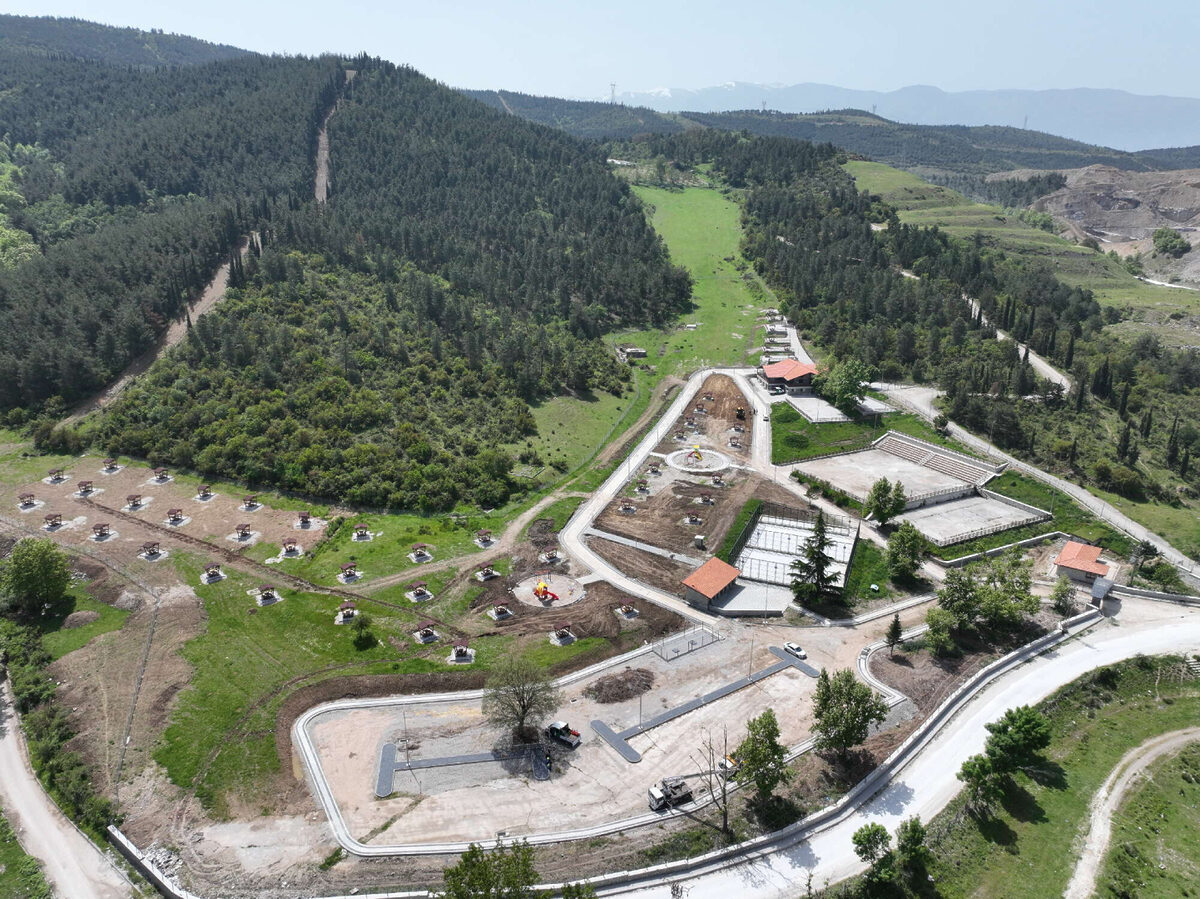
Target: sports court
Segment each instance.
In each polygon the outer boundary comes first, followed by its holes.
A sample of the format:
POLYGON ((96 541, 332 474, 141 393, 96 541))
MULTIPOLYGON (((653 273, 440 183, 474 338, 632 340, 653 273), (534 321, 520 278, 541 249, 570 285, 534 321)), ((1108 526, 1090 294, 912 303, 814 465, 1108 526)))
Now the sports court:
MULTIPOLYGON (((782 586, 790 586, 793 578, 791 565, 803 552, 805 543, 813 534, 815 520, 796 512, 794 516, 763 511, 735 561, 743 579, 782 586)), ((833 561, 830 571, 834 577, 834 586, 843 586, 857 537, 857 528, 850 519, 826 515, 826 535, 830 542, 827 552, 833 561)))
POLYGON ((970 496, 916 509, 898 516, 897 521, 909 521, 932 542, 940 547, 987 534, 1006 530, 1049 519, 1049 513, 987 496, 970 496))

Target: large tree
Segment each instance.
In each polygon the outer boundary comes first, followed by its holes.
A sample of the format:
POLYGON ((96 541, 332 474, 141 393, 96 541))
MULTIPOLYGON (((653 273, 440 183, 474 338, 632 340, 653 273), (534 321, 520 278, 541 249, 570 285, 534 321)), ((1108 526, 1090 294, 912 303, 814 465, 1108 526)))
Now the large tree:
POLYGON ((28 617, 41 614, 43 610, 61 602, 70 583, 71 575, 69 557, 50 540, 26 538, 15 545, 9 558, 0 570, 0 584, 7 606, 19 616, 28 617))
POLYGON ((844 759, 851 748, 860 744, 867 738, 871 725, 881 723, 887 716, 887 705, 869 686, 858 681, 849 669, 840 670, 831 677, 826 669, 822 669, 817 682, 813 706, 814 747, 819 750, 832 750, 844 759))
POLYGON ((524 841, 507 846, 501 845, 489 853, 475 843, 470 844, 457 863, 443 871, 444 890, 440 895, 442 899, 528 899, 539 895, 532 887, 537 883, 538 875, 534 867, 533 849, 524 841))
POLYGON ((793 594, 799 603, 816 601, 829 595, 832 591, 834 576, 831 570, 833 559, 828 552, 831 542, 827 535, 826 524, 823 512, 818 511, 812 534, 805 542, 801 556, 792 563, 793 580, 792 585, 793 594))
POLYGON ((836 364, 822 377, 818 379, 817 390, 824 398, 847 414, 857 414, 859 405, 865 397, 866 389, 874 375, 874 367, 856 358, 850 358, 836 364))
POLYGON ((486 719, 496 727, 511 730, 517 742, 534 739, 537 725, 556 711, 562 702, 562 696, 543 670, 528 660, 520 657, 511 657, 500 662, 487 681, 482 707, 486 719))
POLYGON ((924 537, 910 521, 903 521, 888 540, 886 560, 890 577, 895 580, 908 580, 914 577, 921 564, 926 545, 926 541, 924 537))
POLYGON ((779 741, 779 726, 773 709, 769 708, 747 723, 747 735, 734 754, 739 765, 737 776, 738 783, 753 783, 759 802, 769 798, 777 786, 790 780, 792 773, 785 763, 786 748, 779 741))
POLYGON ((1037 760, 1040 752, 1049 746, 1051 738, 1049 721, 1041 713, 1029 706, 1020 706, 1007 711, 1001 719, 986 725, 990 735, 987 740, 985 750, 987 756, 998 772, 1007 773, 1029 766, 1037 760))

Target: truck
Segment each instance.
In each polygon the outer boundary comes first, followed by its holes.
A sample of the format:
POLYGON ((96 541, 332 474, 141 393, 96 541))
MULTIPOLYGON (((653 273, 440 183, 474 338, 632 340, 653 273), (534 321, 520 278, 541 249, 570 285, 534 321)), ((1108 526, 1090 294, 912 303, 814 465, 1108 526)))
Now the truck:
POLYGON ((648 793, 650 810, 657 811, 677 806, 692 800, 692 790, 682 777, 667 777, 649 788, 648 793))
POLYGON ((574 750, 581 742, 581 736, 579 732, 571 728, 567 722, 561 721, 556 721, 546 727, 544 733, 547 738, 558 741, 574 750))

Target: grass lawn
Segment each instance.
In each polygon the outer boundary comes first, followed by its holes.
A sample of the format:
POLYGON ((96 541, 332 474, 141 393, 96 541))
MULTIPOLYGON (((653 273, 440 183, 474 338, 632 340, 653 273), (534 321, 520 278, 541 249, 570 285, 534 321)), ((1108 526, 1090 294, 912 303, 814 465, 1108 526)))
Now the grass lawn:
MULTIPOLYGON (((963 813, 963 798, 958 796, 930 825, 936 894, 947 899, 1039 899, 1062 895, 1077 858, 1075 841, 1093 795, 1123 755, 1152 736, 1193 725, 1200 714, 1200 685, 1194 677, 1181 680, 1169 674, 1158 679, 1160 659, 1137 659, 1121 665, 1097 670, 1059 691, 1039 706, 1051 720, 1052 744, 1045 753, 1046 761, 1028 774, 1019 773, 993 818, 981 822, 963 813)), ((1156 880, 1160 888, 1166 885, 1167 877, 1194 871, 1194 843, 1186 842, 1182 856, 1153 858, 1168 865, 1156 880)), ((1165 825, 1163 839, 1186 839, 1190 831, 1165 825)), ((1101 895, 1182 896, 1187 892, 1106 893, 1101 895)), ((1181 804, 1187 800, 1174 793, 1172 803, 1181 804)), ((1195 820, 1194 808, 1185 814, 1195 820)))
POLYGON ((890 429, 963 452, 962 447, 938 434, 924 420, 913 414, 892 414, 880 417, 877 425, 875 416, 846 422, 811 423, 789 404, 779 403, 772 407, 771 425, 772 445, 772 463, 785 464, 831 453, 863 449, 890 429))
POLYGON ((1120 556, 1128 556, 1133 548, 1130 538, 1102 521, 1075 503, 1073 499, 1058 490, 1015 471, 1007 471, 988 483, 987 488, 1003 495, 1054 513, 1051 520, 983 537, 943 548, 940 555, 944 558, 957 558, 1049 532, 1060 531, 1100 544, 1120 556))
POLYGON ((1101 886, 1099 894, 1103 899, 1136 896, 1140 899, 1168 899, 1193 894, 1200 879, 1200 867, 1195 848, 1200 842, 1200 745, 1193 743, 1177 755, 1162 759, 1150 766, 1148 774, 1130 791, 1113 817, 1110 847, 1097 881, 1101 886))
POLYGON ((53 894, 36 859, 26 854, 20 845, 7 819, 0 815, 0 894, 8 899, 49 899, 53 894))
POLYGON ((847 575, 843 595, 847 605, 852 607, 856 601, 889 598, 897 595, 897 590, 891 581, 887 565, 885 551, 869 540, 860 539, 856 546, 847 575), (871 583, 879 587, 878 591, 870 591, 871 583))
POLYGON ((1200 558, 1200 517, 1196 508, 1184 505, 1172 506, 1161 503, 1134 501, 1089 485, 1088 491, 1109 502, 1129 517, 1156 533, 1162 535, 1177 549, 1193 558, 1200 558))
POLYGON ((1001 207, 974 202, 951 189, 930 184, 913 174, 878 163, 853 161, 843 167, 855 178, 859 188, 876 193, 899 210, 900 220, 908 224, 937 226, 952 236, 968 240, 980 231, 999 249, 1030 259, 1044 261, 1065 284, 1089 288, 1103 304, 1169 311, 1177 308, 1194 311, 1200 307, 1200 294, 1147 284, 1134 277, 1118 261, 1025 223, 1001 207))
POLYGON ((93 599, 88 595, 84 586, 76 583, 72 585, 67 596, 51 617, 42 619, 38 623, 45 649, 56 659, 84 646, 95 637, 122 627, 129 613, 93 599), (82 626, 69 629, 61 629, 62 622, 67 616, 76 611, 93 611, 99 616, 96 620, 82 626))
MULTIPOLYGON (((552 529, 558 532, 562 529, 576 510, 584 501, 585 497, 564 497, 549 505, 539 513, 538 519, 549 519, 553 522, 552 529)), ((523 533, 528 534, 528 526, 523 533)))

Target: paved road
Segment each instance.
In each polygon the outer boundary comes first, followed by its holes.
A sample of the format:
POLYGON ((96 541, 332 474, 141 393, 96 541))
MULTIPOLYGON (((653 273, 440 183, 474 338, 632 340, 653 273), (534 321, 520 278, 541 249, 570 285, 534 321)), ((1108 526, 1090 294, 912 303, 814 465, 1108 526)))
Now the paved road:
MULTIPOLYGON (((1072 383, 1069 377, 1027 346, 1017 341, 1009 334, 996 328, 996 335, 998 340, 1014 340, 1020 353, 1028 352, 1028 358, 1031 366, 1038 375, 1044 379, 1060 384, 1066 390, 1070 391, 1072 383)), ((975 313, 980 315, 984 322, 987 322, 987 316, 980 313, 979 305, 977 301, 968 297, 964 297, 975 313)))
POLYGON ((1200 739, 1200 728, 1193 727, 1152 738, 1126 754, 1115 767, 1090 804, 1089 830, 1084 848, 1064 895, 1064 899, 1088 899, 1095 891, 1097 875, 1111 839, 1111 821, 1129 789, 1146 768, 1163 756, 1177 753, 1190 743, 1200 739))
POLYGON ((97 847, 73 826, 46 794, 30 768, 24 738, 11 705, 12 693, 6 680, 0 693, 0 801, 25 851, 42 863, 47 878, 62 899, 126 899, 132 892, 129 883, 97 847))
MULTIPOLYGON (((854 854, 851 835, 866 822, 878 822, 893 832, 901 821, 917 814, 926 822, 943 809, 958 792, 960 784, 953 775, 967 757, 982 750, 987 734, 984 725, 1014 706, 1039 702, 1057 689, 1097 667, 1142 654, 1200 650, 1200 609, 1143 601, 1125 601, 1119 622, 1102 622, 1093 629, 997 679, 986 688, 910 761, 885 789, 854 812, 801 842, 786 838, 730 867, 715 866, 678 879, 689 899, 778 899, 795 896, 812 870, 815 884, 834 883, 859 873, 865 867, 854 854)), ((670 884, 664 883, 601 889, 600 895, 636 895, 654 899, 670 899, 670 884)))

